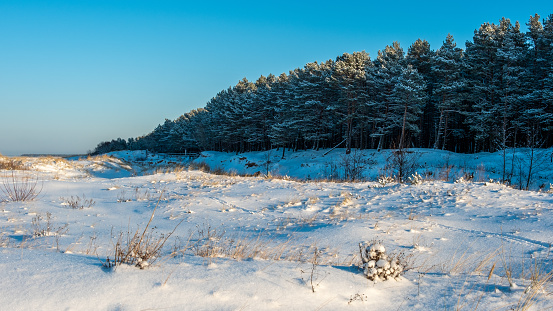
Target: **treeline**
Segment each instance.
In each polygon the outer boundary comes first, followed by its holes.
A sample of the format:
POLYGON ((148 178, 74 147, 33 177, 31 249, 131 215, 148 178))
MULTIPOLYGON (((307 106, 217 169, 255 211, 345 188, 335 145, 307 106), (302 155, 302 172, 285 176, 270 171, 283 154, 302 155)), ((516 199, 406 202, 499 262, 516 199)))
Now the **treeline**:
POLYGON ((220 92, 202 108, 191 111, 174 120, 167 120, 145 136, 126 140, 120 139, 101 143, 95 148, 96 153, 127 149, 147 149, 158 152, 178 152, 204 150, 235 152, 255 151, 281 147, 295 149, 345 147, 348 154, 352 148, 401 148, 410 147, 433 148, 462 152, 494 151, 512 147, 550 147, 553 142, 553 14, 542 20, 537 14, 529 18, 527 33, 522 32, 519 24, 504 18, 497 24, 489 23, 482 24, 464 50, 458 47, 450 34, 437 50, 432 50, 428 42, 420 39, 413 43, 406 53, 397 41, 379 51, 376 59, 371 60, 366 52, 347 53, 322 63, 309 63, 286 74, 262 76, 254 82, 243 79, 236 85, 220 92))

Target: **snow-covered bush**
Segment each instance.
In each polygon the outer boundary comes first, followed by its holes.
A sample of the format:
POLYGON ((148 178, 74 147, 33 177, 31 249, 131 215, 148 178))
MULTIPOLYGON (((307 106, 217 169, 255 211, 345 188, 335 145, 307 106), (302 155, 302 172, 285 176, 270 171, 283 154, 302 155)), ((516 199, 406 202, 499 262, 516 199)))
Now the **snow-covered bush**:
POLYGON ((387 255, 385 247, 380 242, 370 242, 368 243, 361 243, 359 244, 362 261, 362 265, 361 267, 365 276, 371 281, 395 279, 401 275, 406 269, 407 263, 400 256, 392 255, 387 255))
POLYGON ((378 180, 378 183, 384 186, 388 184, 392 183, 396 181, 394 177, 388 176, 380 176, 378 180))
POLYGON ((410 185, 415 185, 422 184, 423 180, 423 178, 419 173, 415 172, 415 173, 408 177, 408 183, 412 184, 410 185))
POLYGON ((466 183, 470 181, 468 180, 467 180, 463 177, 465 176, 462 176, 455 180, 455 183, 466 183))

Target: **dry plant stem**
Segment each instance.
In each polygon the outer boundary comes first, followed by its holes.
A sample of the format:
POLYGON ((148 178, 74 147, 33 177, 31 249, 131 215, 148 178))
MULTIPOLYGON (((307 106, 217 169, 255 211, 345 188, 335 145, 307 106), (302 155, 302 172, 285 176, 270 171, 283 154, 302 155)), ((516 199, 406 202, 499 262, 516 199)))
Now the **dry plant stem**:
MULTIPOLYGON (((154 209, 148 222, 140 238, 139 242, 137 246, 137 249, 140 249, 141 244, 143 240, 147 230, 151 223, 153 219, 157 208, 163 195, 163 190, 162 192, 154 209)), ((173 231, 174 233, 174 230, 173 231)))
POLYGON ((511 248, 509 248, 509 260, 506 258, 504 246, 502 244, 501 249, 500 257, 505 272, 505 276, 506 276, 508 281, 511 288, 515 286, 516 285, 513 280, 513 276, 512 274, 513 268, 511 262, 512 255, 511 254, 511 248))
POLYGON ((312 261, 312 266, 310 276, 310 282, 313 294, 315 291, 314 278, 315 270, 318 264, 318 257, 320 256, 320 252, 317 247, 315 247, 313 256, 312 261))
MULTIPOLYGON (((491 268, 488 274, 488 276, 485 284, 486 286, 488 285, 492 275, 495 268, 495 263, 494 263, 491 268)), ((476 302, 475 306, 473 309, 473 310, 477 310, 480 303, 485 293, 485 291, 482 291, 482 292, 479 296, 477 301, 476 302)))
POLYGON ((39 195, 42 190, 42 186, 38 190, 38 177, 36 176, 31 179, 30 176, 18 176, 13 170, 10 176, 5 173, 2 184, 0 184, 0 200, 7 201, 30 201, 34 199, 39 195))

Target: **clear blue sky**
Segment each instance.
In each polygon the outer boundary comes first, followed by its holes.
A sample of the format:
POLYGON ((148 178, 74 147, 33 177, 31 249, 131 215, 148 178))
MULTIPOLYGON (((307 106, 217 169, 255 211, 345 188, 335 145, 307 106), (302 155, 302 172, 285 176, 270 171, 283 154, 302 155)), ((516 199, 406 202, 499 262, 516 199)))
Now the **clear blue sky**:
POLYGON ((206 1, 128 0, 8 1, 0 0, 0 154, 9 155, 28 153, 83 153, 94 148, 100 141, 141 136, 148 133, 166 118, 173 119, 188 111, 205 106, 206 102, 220 91, 234 85, 243 77, 255 81, 260 75, 279 74, 304 65, 309 62, 333 59, 341 53, 365 50, 374 58, 378 50, 398 40, 405 50, 418 38, 429 40, 432 49, 438 49, 449 32, 461 48, 471 38, 475 29, 485 22, 497 23, 502 16, 525 23, 535 12, 544 17, 553 13, 553 1, 349 1, 206 1))

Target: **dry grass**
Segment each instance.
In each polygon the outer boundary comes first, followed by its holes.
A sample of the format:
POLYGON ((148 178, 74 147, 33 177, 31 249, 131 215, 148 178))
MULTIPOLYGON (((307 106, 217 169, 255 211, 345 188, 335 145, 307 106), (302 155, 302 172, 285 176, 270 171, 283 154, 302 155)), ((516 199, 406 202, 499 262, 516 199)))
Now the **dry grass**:
POLYGON ((150 173, 153 175, 158 174, 167 174, 172 173, 179 174, 183 172, 187 171, 188 167, 181 164, 176 163, 174 164, 169 164, 166 166, 160 167, 158 167, 150 173))
MULTIPOLYGON (((191 162, 188 167, 188 170, 198 170, 209 174, 225 176, 234 177, 238 176, 241 177, 255 177, 269 179, 281 180, 292 181, 300 183, 304 183, 308 181, 301 179, 297 178, 293 178, 289 176, 274 175, 270 174, 266 175, 260 172, 257 172, 253 174, 239 174, 234 171, 226 171, 222 168, 211 168, 207 163, 203 162, 197 163, 195 162, 191 162)), ((316 181, 320 182, 321 180, 310 180, 312 181, 316 181)))
POLYGON ((237 260, 258 259, 280 261, 289 261, 307 263, 312 263, 314 250, 317 250, 318 255, 316 258, 318 264, 346 265, 349 266, 356 259, 356 255, 350 255, 345 258, 339 258, 337 251, 326 248, 318 248, 316 242, 309 245, 299 244, 296 238, 292 234, 284 239, 280 239, 271 235, 265 231, 247 234, 238 234, 228 235, 224 228, 214 228, 209 225, 197 226, 196 232, 192 232, 188 241, 186 249, 180 249, 179 252, 183 254, 189 251, 194 255, 205 258, 208 264, 217 258, 230 258, 237 260))
POLYGON ((9 237, 4 233, 6 232, 0 232, 0 247, 8 247, 10 243, 9 237))
POLYGON ((96 156, 88 155, 86 159, 86 160, 91 161, 100 161, 98 162, 104 161, 108 161, 112 158, 113 158, 112 156, 105 154, 101 154, 103 155, 94 155, 96 156))
POLYGON ((163 195, 163 192, 160 196, 147 224, 142 232, 138 228, 132 235, 129 229, 124 240, 123 232, 119 233, 118 238, 114 246, 113 255, 112 260, 108 256, 102 265, 107 268, 117 267, 122 264, 127 264, 134 265, 142 269, 147 267, 152 264, 161 257, 163 247, 167 241, 182 222, 179 222, 170 234, 162 235, 158 235, 152 230, 150 230, 150 226, 163 195))
POLYGON ((268 260, 281 260, 287 257, 291 257, 290 249, 293 239, 289 237, 286 241, 278 242, 269 236, 262 233, 242 236, 238 235, 228 236, 225 230, 221 228, 220 229, 214 228, 209 225, 205 225, 197 228, 193 234, 191 239, 192 243, 190 249, 194 255, 206 258, 210 261, 214 258, 220 257, 231 258, 237 260, 241 260, 257 258, 268 260))
POLYGON ((117 196, 117 202, 119 203, 123 202, 140 201, 149 201, 154 199, 155 198, 149 189, 143 189, 139 187, 135 187, 132 191, 128 191, 124 189, 120 190, 120 191, 117 196))
POLYGON ((1 155, 0 156, 0 170, 28 170, 28 168, 25 164, 22 158, 15 158, 5 157, 1 155))
POLYGON ((532 275, 534 276, 530 284, 526 287, 517 304, 511 309, 516 311, 520 310, 523 311, 530 310, 535 304, 540 295, 548 296, 552 294, 547 292, 548 288, 550 288, 550 284, 553 279, 553 270, 545 274, 541 270, 539 274, 532 275))
POLYGON ((484 254, 480 252, 468 253, 469 247, 465 247, 466 251, 454 253, 450 260, 444 263, 431 264, 434 254, 429 255, 425 258, 417 258, 417 261, 424 260, 423 264, 417 265, 416 269, 420 277, 424 277, 427 273, 438 272, 447 275, 465 275, 465 280, 455 293, 448 293, 456 300, 452 309, 457 310, 486 310, 483 304, 481 304, 483 298, 492 293, 489 288, 505 286, 505 281, 514 295, 520 295, 517 303, 504 306, 506 310, 533 310, 541 299, 553 295, 551 287, 553 279, 553 265, 550 248, 544 256, 533 256, 532 260, 525 260, 523 250, 503 246, 484 254), (521 287, 515 283, 525 284, 521 287))

